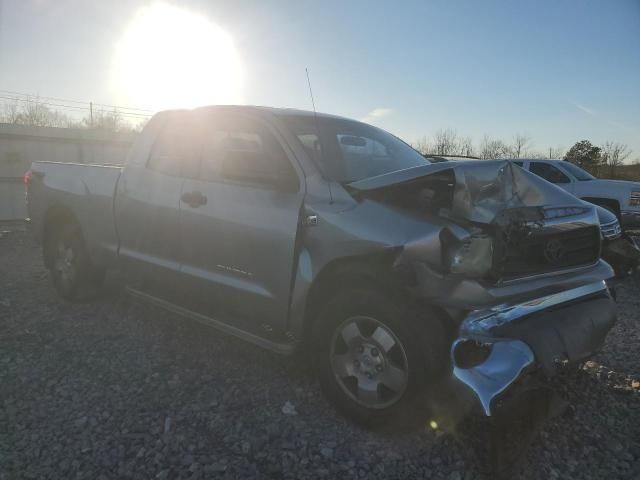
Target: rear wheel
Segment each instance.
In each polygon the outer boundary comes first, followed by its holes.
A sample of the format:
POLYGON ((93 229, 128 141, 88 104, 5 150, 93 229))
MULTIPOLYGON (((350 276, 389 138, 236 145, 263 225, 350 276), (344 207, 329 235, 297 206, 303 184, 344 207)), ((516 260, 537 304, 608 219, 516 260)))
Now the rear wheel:
POLYGON ((45 245, 46 253, 49 259, 49 268, 53 284, 59 295, 68 300, 85 300, 91 297, 104 279, 104 272, 93 267, 88 254, 79 228, 73 224, 66 224, 55 230, 49 237, 45 245))
POLYGON ((445 339, 440 318, 432 311, 417 312, 388 297, 374 286, 347 288, 334 296, 317 317, 314 327, 314 365, 324 392, 334 406, 356 422, 372 427, 405 428, 410 425, 420 425, 428 411, 427 407, 431 390, 443 371, 446 361, 445 339))

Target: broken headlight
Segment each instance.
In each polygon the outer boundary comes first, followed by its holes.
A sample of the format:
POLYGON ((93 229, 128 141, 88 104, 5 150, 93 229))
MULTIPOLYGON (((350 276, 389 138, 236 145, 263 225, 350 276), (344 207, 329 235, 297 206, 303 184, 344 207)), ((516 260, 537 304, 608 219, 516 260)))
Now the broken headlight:
POLYGON ((454 345, 452 350, 454 365, 459 368, 468 369, 483 363, 489 356, 492 350, 492 344, 484 343, 469 339, 464 339, 456 342, 454 345))
POLYGON ((489 236, 482 233, 477 235, 473 235, 451 247, 447 252, 446 256, 450 273, 472 276, 482 276, 488 273, 491 269, 493 265, 493 239, 489 236))

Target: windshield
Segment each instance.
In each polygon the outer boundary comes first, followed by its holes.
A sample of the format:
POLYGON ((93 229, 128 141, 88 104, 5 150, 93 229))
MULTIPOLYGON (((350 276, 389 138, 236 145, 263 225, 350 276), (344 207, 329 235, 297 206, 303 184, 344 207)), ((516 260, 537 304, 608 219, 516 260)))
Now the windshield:
POLYGON ((357 121, 319 116, 317 118, 307 115, 283 114, 286 125, 297 138, 310 156, 328 177, 341 183, 347 183, 391 172, 431 163, 409 145, 386 131, 357 121))
POLYGON ((562 167, 575 177, 578 181, 585 181, 594 180, 595 178, 590 174, 576 165, 567 161, 562 162, 562 167))

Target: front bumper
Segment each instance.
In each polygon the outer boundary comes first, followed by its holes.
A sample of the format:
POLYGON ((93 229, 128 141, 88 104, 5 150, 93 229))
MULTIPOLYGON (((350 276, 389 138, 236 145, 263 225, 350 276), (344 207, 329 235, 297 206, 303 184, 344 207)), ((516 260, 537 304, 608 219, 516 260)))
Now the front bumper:
POLYGON ((553 374, 558 364, 579 362, 595 354, 601 347, 608 332, 616 321, 616 307, 605 281, 599 281, 518 304, 504 304, 484 310, 472 311, 462 322, 458 339, 454 341, 451 352, 454 379, 465 386, 477 399, 485 415, 491 416, 494 409, 493 402, 528 371, 541 369, 547 374, 553 374))

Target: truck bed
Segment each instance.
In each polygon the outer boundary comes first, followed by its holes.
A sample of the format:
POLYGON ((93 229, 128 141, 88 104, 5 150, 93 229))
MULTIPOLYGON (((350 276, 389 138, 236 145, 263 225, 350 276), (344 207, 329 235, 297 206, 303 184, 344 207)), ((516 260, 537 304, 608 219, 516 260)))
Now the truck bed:
POLYGON ((33 163, 31 167, 32 178, 29 189, 28 202, 28 214, 36 239, 42 241, 46 215, 69 214, 73 216, 83 228, 84 240, 93 260, 98 264, 109 262, 117 251, 118 242, 113 215, 114 192, 123 167, 117 166, 110 166, 41 161, 33 163))

